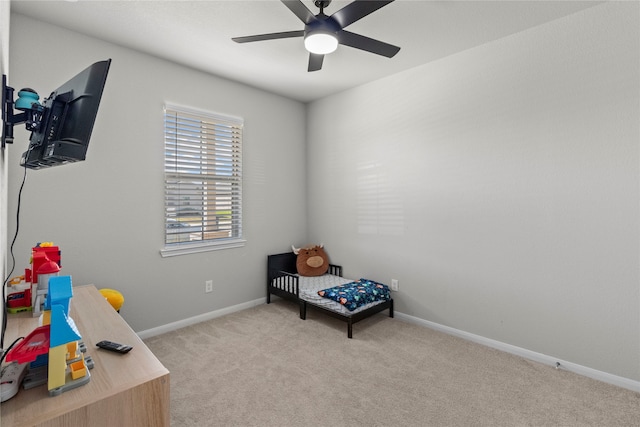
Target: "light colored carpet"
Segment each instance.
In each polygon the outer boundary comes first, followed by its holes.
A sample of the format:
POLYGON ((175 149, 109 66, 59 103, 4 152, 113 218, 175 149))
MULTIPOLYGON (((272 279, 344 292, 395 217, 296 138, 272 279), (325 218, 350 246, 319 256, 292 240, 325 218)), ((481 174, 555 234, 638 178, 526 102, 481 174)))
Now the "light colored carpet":
POLYGON ((173 427, 186 426, 640 426, 640 394, 527 360, 416 325, 389 318, 385 312, 354 325, 354 339, 346 338, 346 324, 312 309, 308 309, 307 320, 299 319, 297 305, 281 300, 231 314, 149 339, 144 341, 171 373, 171 419, 173 427))

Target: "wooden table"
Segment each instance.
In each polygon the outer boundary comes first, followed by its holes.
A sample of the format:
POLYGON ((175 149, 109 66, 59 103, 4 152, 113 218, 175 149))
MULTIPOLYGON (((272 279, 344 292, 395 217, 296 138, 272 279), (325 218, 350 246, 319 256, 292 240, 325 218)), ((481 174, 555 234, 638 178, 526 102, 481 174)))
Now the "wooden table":
MULTIPOLYGON (((74 296, 71 300, 70 316, 74 321, 87 348, 86 354, 94 359, 95 367, 90 370, 91 380, 87 384, 55 396, 49 396, 46 384, 27 390, 21 388, 18 394, 0 405, 0 425, 13 427, 28 426, 170 426, 170 390, 169 372, 159 361, 116 311, 112 308, 93 285, 73 287, 74 296), (104 339, 134 346, 129 353, 122 355, 96 348, 95 344, 104 339)), ((37 318, 33 318, 29 312, 8 316, 5 344, 10 345, 16 337, 27 335, 37 327, 37 318)))

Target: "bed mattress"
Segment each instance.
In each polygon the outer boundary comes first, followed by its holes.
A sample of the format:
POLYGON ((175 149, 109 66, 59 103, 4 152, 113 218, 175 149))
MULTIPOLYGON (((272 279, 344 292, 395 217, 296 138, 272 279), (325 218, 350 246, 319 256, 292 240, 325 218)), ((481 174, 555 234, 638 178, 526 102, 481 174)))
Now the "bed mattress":
POLYGON ((334 275, 327 274, 313 277, 299 276, 299 297, 304 300, 314 305, 340 313, 346 316, 350 316, 385 301, 377 301, 362 306, 352 311, 348 310, 346 307, 335 301, 318 295, 318 291, 340 285, 347 284, 355 280, 334 275))

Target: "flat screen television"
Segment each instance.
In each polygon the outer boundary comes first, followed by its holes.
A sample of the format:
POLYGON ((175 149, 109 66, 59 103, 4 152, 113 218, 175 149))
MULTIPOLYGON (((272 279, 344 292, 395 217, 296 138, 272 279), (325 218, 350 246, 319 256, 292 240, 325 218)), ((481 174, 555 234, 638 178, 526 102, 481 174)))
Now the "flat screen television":
POLYGON ((44 110, 41 123, 31 134, 28 150, 21 156, 21 166, 33 169, 41 169, 85 160, 87 150, 110 65, 111 59, 96 62, 62 85, 43 101, 44 110))

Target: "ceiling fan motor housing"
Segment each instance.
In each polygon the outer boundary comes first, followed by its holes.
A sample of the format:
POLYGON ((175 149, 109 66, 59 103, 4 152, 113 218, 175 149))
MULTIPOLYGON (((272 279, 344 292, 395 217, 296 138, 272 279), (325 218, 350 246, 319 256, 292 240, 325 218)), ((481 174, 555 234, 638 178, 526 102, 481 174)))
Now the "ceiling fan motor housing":
POLYGON ((315 15, 317 19, 305 25, 305 36, 311 33, 320 32, 331 34, 337 37, 337 33, 342 29, 335 19, 322 13, 322 14, 315 15))

